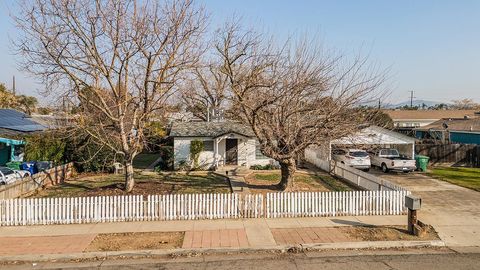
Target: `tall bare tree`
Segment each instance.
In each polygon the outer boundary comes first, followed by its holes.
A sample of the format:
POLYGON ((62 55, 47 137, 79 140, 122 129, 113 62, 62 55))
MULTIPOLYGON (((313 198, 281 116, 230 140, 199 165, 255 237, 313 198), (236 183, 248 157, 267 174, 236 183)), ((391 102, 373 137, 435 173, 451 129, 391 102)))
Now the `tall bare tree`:
POLYGON ((146 0, 33 0, 20 2, 21 12, 15 19, 21 34, 16 46, 22 58, 24 69, 41 78, 47 87, 47 91, 74 97, 76 103, 80 106, 76 123, 79 129, 87 133, 97 144, 109 147, 123 157, 125 168, 125 191, 132 191, 134 184, 132 160, 143 148, 143 133, 152 116, 161 111, 165 102, 182 77, 185 70, 196 66, 200 50, 199 46, 204 29, 206 18, 204 11, 189 0, 154 1, 146 0))
POLYGON ((192 112, 194 116, 195 116, 207 122, 209 115, 213 117, 221 112, 220 111, 225 109, 228 101, 228 84, 227 77, 216 64, 208 64, 203 67, 199 67, 194 70, 191 75, 182 88, 182 99, 188 110, 192 112))
POLYGON ((250 126, 258 138, 263 154, 278 161, 281 167, 281 180, 278 186, 283 190, 292 188, 296 166, 295 158, 302 155, 306 147, 315 144, 324 144, 333 139, 345 136, 354 132, 363 121, 365 113, 358 109, 358 105, 366 101, 375 94, 385 77, 375 66, 368 65, 365 58, 357 57, 349 62, 342 56, 334 55, 305 39, 296 42, 290 41, 279 47, 274 46, 275 42, 251 31, 245 31, 235 22, 220 30, 218 41, 215 47, 223 72, 227 77, 232 94, 242 120, 250 126))

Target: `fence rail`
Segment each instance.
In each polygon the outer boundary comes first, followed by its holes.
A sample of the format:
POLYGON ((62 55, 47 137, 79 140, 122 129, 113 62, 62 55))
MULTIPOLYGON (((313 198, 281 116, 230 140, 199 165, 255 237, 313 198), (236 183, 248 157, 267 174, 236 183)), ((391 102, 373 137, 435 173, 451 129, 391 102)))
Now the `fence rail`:
POLYGON ((336 176, 341 178, 350 183, 354 185, 367 190, 376 191, 405 191, 406 189, 380 177, 367 173, 357 169, 335 161, 330 161, 330 173, 332 173, 336 176))
POLYGON ((0 200, 0 226, 67 224, 132 221, 217 219, 255 218, 306 217, 352 215, 394 215, 405 214, 404 198, 408 191, 352 191, 350 192, 319 192, 281 193, 253 194, 242 195, 238 194, 186 194, 164 195, 150 195, 145 197, 140 195, 60 198, 31 198, 0 200))

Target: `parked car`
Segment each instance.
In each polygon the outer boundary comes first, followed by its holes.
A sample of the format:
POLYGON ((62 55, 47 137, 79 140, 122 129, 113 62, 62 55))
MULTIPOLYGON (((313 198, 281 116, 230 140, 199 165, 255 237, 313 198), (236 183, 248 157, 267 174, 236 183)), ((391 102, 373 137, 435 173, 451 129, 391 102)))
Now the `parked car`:
POLYGON ((333 151, 333 160, 352 167, 366 171, 370 170, 371 164, 369 154, 365 150, 357 149, 337 149, 333 151))
POLYGON ((370 156, 371 158, 371 162, 372 166, 381 168, 384 173, 386 173, 391 170, 393 171, 397 171, 410 172, 416 170, 416 162, 415 160, 403 157, 400 155, 397 149, 389 148, 384 149, 380 149, 370 156))
POLYGON ((28 171, 20 170, 14 170, 7 167, 0 167, 0 185, 4 185, 8 184, 13 183, 26 177, 30 176, 30 174, 28 171))

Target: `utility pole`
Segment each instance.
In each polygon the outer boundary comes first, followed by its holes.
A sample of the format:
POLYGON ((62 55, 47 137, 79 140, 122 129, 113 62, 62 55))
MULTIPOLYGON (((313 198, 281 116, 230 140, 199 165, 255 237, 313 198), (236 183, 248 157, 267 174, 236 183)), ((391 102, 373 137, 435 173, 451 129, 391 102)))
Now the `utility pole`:
POLYGON ((13 76, 12 89, 13 96, 14 95, 16 95, 16 85, 15 76, 13 76))
POLYGON ((413 108, 413 99, 415 98, 414 95, 414 91, 413 90, 408 92, 410 92, 410 108, 413 108))

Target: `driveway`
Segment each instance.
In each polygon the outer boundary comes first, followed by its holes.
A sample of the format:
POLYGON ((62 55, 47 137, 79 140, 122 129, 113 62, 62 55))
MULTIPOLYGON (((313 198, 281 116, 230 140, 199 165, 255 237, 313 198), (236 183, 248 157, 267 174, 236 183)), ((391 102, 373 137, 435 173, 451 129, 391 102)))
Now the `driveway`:
POLYGON ((480 192, 478 192, 451 184, 447 182, 434 179, 422 173, 410 173, 408 174, 392 172, 385 174, 377 170, 371 170, 371 173, 404 187, 422 198, 422 208, 419 213, 420 220, 434 226, 442 240, 449 246, 480 246, 480 192))

